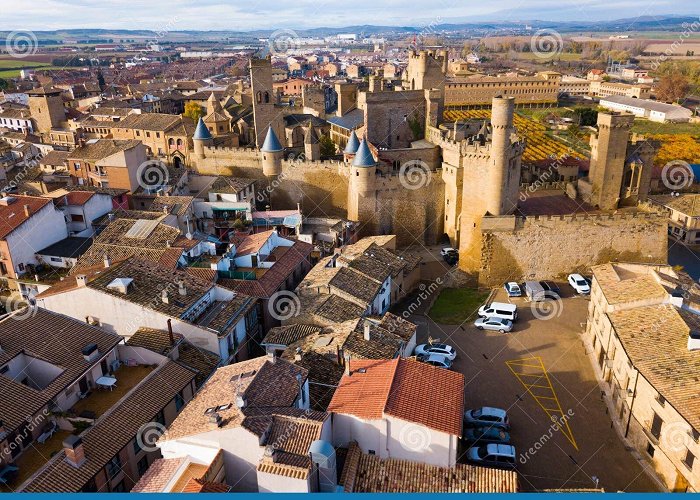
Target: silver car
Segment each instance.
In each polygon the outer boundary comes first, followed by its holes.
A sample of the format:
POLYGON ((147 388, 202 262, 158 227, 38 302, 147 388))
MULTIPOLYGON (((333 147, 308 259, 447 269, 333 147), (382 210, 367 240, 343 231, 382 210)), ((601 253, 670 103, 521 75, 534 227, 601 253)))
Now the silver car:
POLYGON ((511 320, 500 318, 494 317, 488 318, 480 318, 475 321, 474 325, 480 330, 491 330, 498 331, 501 333, 506 333, 512 331, 513 324, 511 320))

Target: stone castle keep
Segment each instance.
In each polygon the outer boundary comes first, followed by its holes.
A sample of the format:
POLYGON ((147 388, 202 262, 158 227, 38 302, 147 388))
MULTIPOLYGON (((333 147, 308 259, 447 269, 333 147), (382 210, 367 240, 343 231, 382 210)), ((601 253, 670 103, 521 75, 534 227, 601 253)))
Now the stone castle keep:
MULTIPOLYGON (((409 90, 388 91, 376 84, 357 96, 357 107, 364 112, 365 120, 358 137, 353 130, 343 151, 343 160, 321 160, 317 136, 312 125, 305 126, 304 155, 289 155, 278 138, 284 137, 285 108, 274 103, 270 60, 252 60, 250 68, 257 149, 218 147, 202 122, 195 133, 189 163, 200 173, 261 179, 257 191, 269 193, 269 204, 273 210, 301 206, 305 216, 339 216, 360 222, 361 235, 396 234, 399 246, 438 244, 445 233, 460 253, 460 267, 488 284, 531 276, 549 278, 615 257, 611 242, 630 260, 666 260, 666 231, 663 219, 653 214, 631 215, 523 217, 519 210, 521 159, 526 144, 513 127, 514 97, 498 96, 493 99, 490 121, 443 122, 444 96, 440 84, 445 66, 442 53, 417 55, 403 77, 409 90), (417 116, 423 123, 423 136, 410 141, 388 129, 403 112, 404 121, 417 116), (585 251, 579 255, 582 235, 588 235, 585 251), (396 138, 398 147, 390 146, 396 138)), ((635 205, 646 198, 656 145, 642 140, 629 141, 630 116, 600 113, 598 136, 593 137, 590 176, 571 186, 585 202, 602 211, 613 211, 624 205, 635 205)))

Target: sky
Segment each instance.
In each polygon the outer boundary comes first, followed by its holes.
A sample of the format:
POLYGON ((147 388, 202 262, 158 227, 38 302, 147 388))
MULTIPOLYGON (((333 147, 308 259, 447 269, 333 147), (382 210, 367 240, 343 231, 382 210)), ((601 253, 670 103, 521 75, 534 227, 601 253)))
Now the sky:
POLYGON ((224 30, 243 31, 259 29, 334 27, 369 24, 373 25, 420 26, 444 23, 494 20, 513 21, 530 19, 591 21, 649 15, 700 15, 700 2, 693 0, 495 0, 488 2, 469 0, 359 0, 347 1, 325 0, 48 0, 0 0, 0 30, 52 30, 64 28, 79 28, 177 30, 224 30))

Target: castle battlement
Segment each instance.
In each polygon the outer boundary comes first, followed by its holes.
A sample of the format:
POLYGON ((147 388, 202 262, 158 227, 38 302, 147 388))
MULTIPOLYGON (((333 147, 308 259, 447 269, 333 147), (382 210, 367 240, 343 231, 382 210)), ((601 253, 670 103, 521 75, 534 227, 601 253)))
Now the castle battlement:
POLYGON ((204 146, 204 151, 214 153, 228 153, 233 154, 238 153, 243 154, 241 153, 249 154, 253 153, 255 154, 259 154, 259 151, 253 148, 245 147, 236 147, 204 146))
POLYGON ((534 225, 554 228, 568 226, 572 224, 595 225, 609 223, 621 223, 633 221, 644 221, 657 222, 665 218, 660 213, 643 211, 630 211, 628 212, 604 213, 590 214, 584 213, 560 215, 508 216, 501 216, 497 217, 487 216, 482 219, 481 228, 482 232, 496 232, 521 230, 534 225))

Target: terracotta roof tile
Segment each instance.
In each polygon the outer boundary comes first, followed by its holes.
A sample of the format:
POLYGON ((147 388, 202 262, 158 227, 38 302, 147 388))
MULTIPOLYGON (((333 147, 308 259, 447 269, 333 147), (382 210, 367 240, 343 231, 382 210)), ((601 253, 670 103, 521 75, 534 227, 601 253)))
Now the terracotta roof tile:
POLYGON ((17 195, 12 195, 5 198, 6 200, 10 201, 9 205, 0 203, 0 238, 4 238, 27 221, 52 201, 48 199, 40 197, 17 195), (25 215, 24 205, 26 205, 30 212, 29 216, 25 215))

